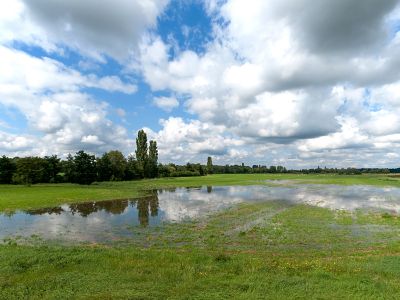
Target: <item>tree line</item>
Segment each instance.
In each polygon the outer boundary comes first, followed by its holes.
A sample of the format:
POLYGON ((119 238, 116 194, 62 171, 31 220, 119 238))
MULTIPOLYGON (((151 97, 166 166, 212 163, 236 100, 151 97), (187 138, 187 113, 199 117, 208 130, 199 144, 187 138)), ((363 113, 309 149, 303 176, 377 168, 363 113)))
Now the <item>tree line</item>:
POLYGON ((255 174, 276 173, 286 173, 288 172, 286 168, 282 166, 271 166, 259 165, 247 166, 243 163, 240 165, 228 165, 230 164, 224 165, 212 165, 211 163, 211 167, 206 166, 211 172, 209 173, 218 174, 252 174, 257 173, 255 174))
POLYGON ((208 157, 206 164, 194 163, 188 163, 184 165, 158 163, 158 153, 157 142, 153 140, 148 142, 146 132, 140 130, 136 139, 136 148, 135 155, 131 155, 126 158, 120 151, 114 150, 104 153, 100 158, 80 150, 73 155, 69 154, 64 161, 56 156, 35 157, 37 156, 9 158, 3 155, 0 159, 0 184, 67 183, 90 184, 96 181, 114 181, 133 180, 146 178, 169 177, 202 176, 209 174, 233 174, 276 173, 321 174, 337 174, 354 175, 366 173, 399 173, 400 169, 360 168, 362 169, 348 168, 341 169, 333 168, 322 168, 295 170, 288 170, 282 166, 269 166, 259 165, 247 166, 243 164, 239 165, 213 165, 212 158, 208 157))
POLYGON ((154 178, 159 176, 158 153, 157 142, 152 140, 148 144, 146 132, 140 130, 136 139, 136 148, 135 155, 131 155, 126 158, 120 151, 115 150, 104 153, 101 157, 96 157, 84 151, 79 151, 73 155, 69 154, 66 160, 62 160, 56 156, 34 157, 36 156, 11 158, 4 156, 0 157, 0 183, 11 184, 59 183, 64 182, 83 184, 89 184, 95 181, 115 181, 130 180, 146 178, 154 178))
POLYGON ((318 166, 317 168, 306 169, 296 170, 292 170, 291 173, 310 174, 329 174, 350 175, 374 174, 380 174, 399 173, 400 169, 378 168, 328 168, 326 167, 322 168, 318 166))

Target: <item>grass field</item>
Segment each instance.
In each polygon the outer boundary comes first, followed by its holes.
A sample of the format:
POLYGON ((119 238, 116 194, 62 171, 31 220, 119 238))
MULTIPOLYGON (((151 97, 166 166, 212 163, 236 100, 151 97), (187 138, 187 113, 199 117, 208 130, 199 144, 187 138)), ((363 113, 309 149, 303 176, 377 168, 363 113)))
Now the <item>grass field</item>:
POLYGON ((241 174, 239 175, 215 175, 200 177, 172 178, 145 180, 125 182, 109 182, 94 184, 89 186, 85 186, 70 184, 41 184, 29 186, 15 185, 0 185, 0 211, 11 211, 19 209, 28 209, 55 206, 60 204, 86 201, 91 200, 103 200, 129 198, 134 198, 144 194, 145 190, 170 187, 188 187, 210 185, 210 186, 233 185, 243 185, 266 184, 264 180, 294 180, 300 183, 309 183, 328 184, 351 185, 358 184, 365 185, 388 186, 395 186, 400 187, 400 178, 394 178, 382 175, 358 175, 354 176, 340 175, 317 175, 271 174, 241 174))
POLYGON ((280 203, 243 204, 238 207, 195 222, 170 225, 161 232, 155 229, 144 230, 141 237, 131 243, 127 243, 104 246, 98 245, 63 246, 37 242, 35 246, 17 245, 13 242, 0 248, 0 299, 61 299, 65 298, 108 299, 273 299, 285 298, 316 299, 392 299, 400 297, 400 218, 390 215, 335 212, 320 208, 301 205, 293 206, 280 203))
MULTIPOLYGON (((254 204, 243 204, 207 217, 181 224, 170 224, 162 228, 131 228, 137 235, 136 240, 115 242, 105 245, 97 244, 63 245, 34 238, 28 243, 9 239, 0 248, 0 299, 294 299, 398 299, 400 295, 400 216, 384 213, 335 211, 306 205, 297 205, 281 202, 266 202, 254 204)), ((265 179, 295 179, 311 183, 338 184, 363 184, 399 186, 398 180, 382 176, 327 176, 216 175, 199 178, 180 178, 118 183, 108 183, 85 187, 69 185, 24 187, 10 186, 1 187, 2 211, 20 208, 46 206, 57 203, 110 197, 121 198, 140 195, 142 189, 177 186, 256 184, 265 179), (18 202, 22 195, 29 197, 18 202)))

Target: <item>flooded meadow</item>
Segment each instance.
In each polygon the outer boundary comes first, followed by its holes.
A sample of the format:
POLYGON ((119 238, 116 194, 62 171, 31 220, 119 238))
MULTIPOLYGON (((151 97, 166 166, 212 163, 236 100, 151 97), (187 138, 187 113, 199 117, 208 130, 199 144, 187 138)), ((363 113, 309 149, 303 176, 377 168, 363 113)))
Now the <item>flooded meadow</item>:
POLYGON ((162 228, 165 224, 186 222, 202 218, 235 206, 241 203, 258 203, 272 201, 284 202, 291 205, 304 204, 321 207, 333 210, 355 211, 359 210, 366 211, 380 212, 396 215, 400 213, 400 189, 392 187, 350 186, 327 185, 278 183, 273 185, 235 186, 207 186, 196 188, 183 188, 163 189, 151 191, 147 196, 135 199, 122 199, 69 204, 53 207, 34 210, 18 211, 0 214, 0 239, 12 237, 25 237, 38 236, 45 239, 51 239, 82 242, 104 242, 116 240, 123 238, 136 238, 132 230, 149 227, 162 228))

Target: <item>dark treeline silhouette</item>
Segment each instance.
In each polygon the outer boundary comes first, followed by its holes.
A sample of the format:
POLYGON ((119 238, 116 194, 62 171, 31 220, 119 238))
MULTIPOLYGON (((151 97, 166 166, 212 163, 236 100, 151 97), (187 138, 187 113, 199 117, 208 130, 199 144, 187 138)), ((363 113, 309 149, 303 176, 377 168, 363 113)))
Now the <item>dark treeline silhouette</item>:
POLYGON ((268 166, 259 165, 247 166, 242 163, 241 165, 212 165, 211 168, 213 174, 241 174, 264 173, 287 173, 287 169, 285 167, 281 166, 272 166, 268 167, 268 166))
POLYGON ((290 173, 309 174, 329 174, 350 175, 373 174, 383 174, 396 173, 400 172, 400 169, 377 168, 325 168, 327 167, 321 168, 320 167, 313 169, 291 170, 290 169, 290 173))
POLYGON ((147 142, 147 134, 141 129, 136 140, 136 148, 135 155, 131 155, 126 158, 120 151, 115 150, 104 153, 101 157, 96 157, 83 151, 79 151, 73 155, 69 154, 66 160, 62 160, 56 156, 34 157, 17 157, 11 158, 4 156, 0 157, 0 184, 65 183, 91 184, 96 181, 114 181, 133 180, 146 178, 169 177, 203 176, 209 174, 243 174, 266 173, 321 174, 334 174, 357 175, 365 173, 376 173, 380 174, 399 173, 400 169, 370 168, 347 168, 343 169, 331 168, 322 168, 295 170, 288 170, 282 166, 271 166, 259 165, 247 166, 243 164, 239 165, 213 165, 212 158, 208 157, 206 165, 198 163, 188 163, 184 165, 158 163, 158 150, 156 141, 147 142))
POLYGON ((4 156, 0 157, 0 183, 9 184, 61 183, 66 182, 82 184, 90 184, 96 181, 117 181, 147 178, 154 178, 159 176, 158 153, 157 145, 156 141, 150 141, 150 148, 147 144, 147 137, 144 131, 140 129, 136 142, 137 147, 136 156, 130 156, 126 158, 120 151, 115 150, 104 153, 101 157, 96 157, 83 151, 79 151, 74 155, 69 154, 66 160, 62 160, 56 156, 34 157, 17 157, 11 158, 4 156))

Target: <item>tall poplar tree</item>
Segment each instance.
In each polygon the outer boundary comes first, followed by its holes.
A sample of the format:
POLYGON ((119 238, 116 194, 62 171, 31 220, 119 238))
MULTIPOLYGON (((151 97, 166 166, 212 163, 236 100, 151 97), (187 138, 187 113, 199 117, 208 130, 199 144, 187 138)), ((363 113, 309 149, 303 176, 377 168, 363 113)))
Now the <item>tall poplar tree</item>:
POLYGON ((150 140, 149 151, 149 159, 148 166, 149 174, 148 174, 150 178, 154 178, 158 176, 158 155, 157 142, 153 140, 151 142, 150 140))
POLYGON ((208 174, 212 174, 213 173, 213 169, 212 158, 210 157, 208 157, 207 162, 207 172, 208 174))
POLYGON ((138 135, 136 139, 136 153, 135 151, 138 168, 138 169, 142 178, 144 178, 147 172, 146 171, 148 168, 148 153, 147 136, 144 130, 138 130, 138 135))

